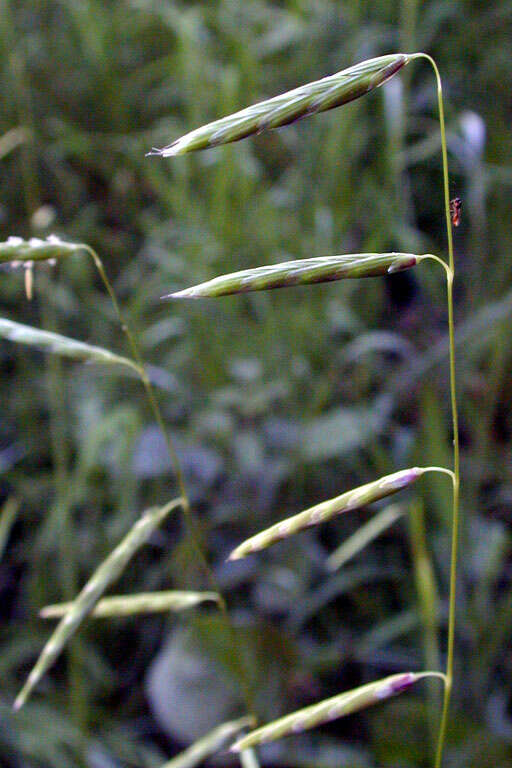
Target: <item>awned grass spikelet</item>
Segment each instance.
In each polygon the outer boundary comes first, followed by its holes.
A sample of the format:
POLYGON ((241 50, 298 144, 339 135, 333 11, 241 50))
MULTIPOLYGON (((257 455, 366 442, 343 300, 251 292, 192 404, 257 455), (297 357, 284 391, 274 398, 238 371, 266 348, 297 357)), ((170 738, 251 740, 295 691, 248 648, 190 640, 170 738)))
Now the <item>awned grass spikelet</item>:
MULTIPOLYGON (((166 591, 162 592, 139 593, 134 595, 113 596, 105 598, 99 601, 90 615, 96 618, 126 616, 143 613, 150 613, 171 611, 176 612, 194 607, 204 602, 219 602, 220 594, 213 592, 166 591)), ((63 617, 73 606, 73 602, 45 606, 40 612, 41 618, 50 619, 63 617)))
POLYGON ((162 298, 185 299, 210 298, 233 294, 303 285, 347 279, 381 276, 404 270, 416 265, 422 257, 406 253, 369 253, 365 254, 350 254, 326 257, 319 257, 292 261, 258 267, 220 276, 201 284, 165 296, 162 298))
POLYGON ((183 503, 181 498, 173 500, 164 506, 146 510, 120 543, 96 570, 71 605, 70 609, 61 620, 43 649, 25 684, 14 702, 14 709, 21 708, 35 686, 57 658, 65 645, 84 619, 90 614, 101 596, 113 581, 119 577, 133 555, 148 539, 152 533, 162 522, 169 513, 183 503))
POLYGON ((409 56, 402 53, 396 53, 364 61, 332 75, 304 85, 278 96, 255 104, 233 114, 205 125, 183 136, 162 149, 154 149, 148 154, 153 154, 168 157, 237 141, 265 130, 278 128, 310 115, 329 110, 347 103, 364 95, 381 85, 408 63, 409 56))
POLYGON ((312 507, 290 518, 284 520, 248 539, 237 547, 229 556, 228 560, 236 560, 241 559, 254 552, 264 549, 281 540, 297 533, 309 527, 323 523, 342 513, 354 510, 395 493, 415 482, 428 469, 424 468, 414 467, 391 474, 347 492, 339 496, 312 507))
POLYGON ((296 734, 347 715, 375 704, 405 691, 420 679, 431 676, 442 677, 442 673, 423 672, 419 673, 407 672, 393 675, 335 696, 295 712, 259 728, 240 739, 231 747, 231 751, 238 752, 254 746, 279 739, 290 734, 296 734))

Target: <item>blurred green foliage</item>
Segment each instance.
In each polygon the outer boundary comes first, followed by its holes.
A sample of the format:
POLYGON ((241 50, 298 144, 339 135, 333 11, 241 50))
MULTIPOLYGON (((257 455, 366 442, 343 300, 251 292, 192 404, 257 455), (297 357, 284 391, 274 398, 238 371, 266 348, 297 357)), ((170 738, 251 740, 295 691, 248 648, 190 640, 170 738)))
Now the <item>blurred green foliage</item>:
MULTIPOLYGON (((512 480, 509 461, 512 436, 510 320, 512 316, 510 83, 511 3, 450 0, 360 2, 320 0, 176 2, 172 0, 3 0, 0 4, 0 237, 58 235, 96 247, 138 334, 168 423, 177 442, 205 546, 237 620, 263 721, 396 669, 422 667, 432 627, 416 591, 407 524, 398 523, 334 575, 326 574, 325 559, 372 511, 346 517, 236 565, 223 562, 234 545, 266 524, 408 464, 451 464, 444 276, 433 264, 387 279, 318 286, 183 305, 160 302, 159 296, 228 271, 291 259, 358 251, 445 251, 438 124, 433 75, 418 61, 368 99, 246 142, 166 162, 145 153, 216 117, 378 54, 424 50, 436 58, 445 84, 452 191, 463 199, 463 225, 456 231, 458 362, 462 444, 463 514, 455 687, 446 765, 512 766, 511 539, 512 480)), ((64 362, 2 343, 1 511, 0 762, 7 767, 155 766, 239 708, 236 665, 216 613, 89 622, 25 710, 13 716, 9 706, 50 631, 36 616, 44 604, 70 599, 146 506, 172 499, 177 487, 138 382, 99 368, 64 362)), ((417 766, 429 764, 429 727, 435 727, 436 691, 425 688, 406 697, 261 752, 263 763, 275 766, 417 766)), ((1 272, 2 316, 126 353, 108 298, 87 258, 76 255, 52 270, 41 264, 35 271, 35 301, 25 301, 20 272, 1 272)), ((138 555, 115 593, 204 586, 203 574, 177 517, 138 555)), ((439 591, 441 656, 444 649, 450 523, 447 479, 430 477, 417 492, 424 493, 426 544, 439 591)))

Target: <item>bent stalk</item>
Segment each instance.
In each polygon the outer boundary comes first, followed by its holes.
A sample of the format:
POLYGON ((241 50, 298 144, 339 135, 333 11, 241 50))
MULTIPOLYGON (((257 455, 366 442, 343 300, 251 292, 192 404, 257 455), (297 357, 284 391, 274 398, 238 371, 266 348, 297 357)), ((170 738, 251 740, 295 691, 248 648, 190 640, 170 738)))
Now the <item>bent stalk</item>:
POLYGON ((441 768, 443 749, 445 740, 453 678, 456 599, 457 562, 459 514, 460 460, 456 390, 453 303, 454 262, 452 233, 450 211, 447 150, 441 78, 436 63, 427 53, 412 54, 411 59, 425 58, 432 65, 436 78, 441 139, 445 211, 448 245, 447 294, 449 339, 450 394, 452 418, 453 440, 453 504, 451 550, 448 632, 448 639, 443 708, 438 739, 435 762, 435 768, 441 768))

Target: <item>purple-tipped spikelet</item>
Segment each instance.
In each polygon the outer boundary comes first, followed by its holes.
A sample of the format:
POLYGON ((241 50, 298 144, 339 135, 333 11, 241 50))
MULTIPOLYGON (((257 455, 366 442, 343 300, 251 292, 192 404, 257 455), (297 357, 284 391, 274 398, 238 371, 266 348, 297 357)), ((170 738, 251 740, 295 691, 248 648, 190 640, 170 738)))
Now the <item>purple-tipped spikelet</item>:
POLYGON ((248 539, 238 546, 229 556, 229 560, 241 559, 254 552, 264 549, 281 540, 297 533, 307 528, 327 521, 345 512, 354 510, 393 494, 413 483, 427 470, 423 468, 414 467, 391 474, 347 492, 339 496, 312 507, 292 517, 278 523, 248 539))
POLYGON ((405 691, 420 679, 437 674, 426 672, 417 673, 407 672, 393 675, 338 695, 288 715, 257 729, 238 740, 230 749, 234 752, 239 752, 257 745, 273 741, 294 733, 299 733, 368 707, 405 691))

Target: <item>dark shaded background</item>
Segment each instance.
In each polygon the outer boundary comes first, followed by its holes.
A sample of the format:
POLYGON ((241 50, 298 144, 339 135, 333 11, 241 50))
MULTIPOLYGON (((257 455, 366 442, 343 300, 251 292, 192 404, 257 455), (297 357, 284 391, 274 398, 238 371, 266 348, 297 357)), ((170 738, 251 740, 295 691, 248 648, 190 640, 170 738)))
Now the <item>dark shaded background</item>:
MULTIPOLYGON (((456 231, 458 360, 463 474, 463 514, 455 687, 446 766, 512 766, 510 522, 512 499, 510 456, 511 183, 510 102, 511 2, 325 0, 174 2, 167 0, 2 1, 1 8, 0 238, 55 234, 91 244, 101 254, 159 385, 159 399, 178 446, 205 547, 226 593, 246 651, 244 658, 263 721, 376 677, 435 662, 444 652, 451 499, 446 479, 429 476, 400 500, 405 517, 333 576, 325 570, 325 557, 376 510, 353 514, 229 567, 223 561, 234 545, 266 524, 383 474, 414 464, 451 464, 445 298, 442 272, 433 263, 388 279, 349 282, 189 304, 161 303, 160 295, 232 269, 309 256, 385 250, 446 253, 435 83, 427 64, 417 61, 377 92, 344 108, 238 144, 170 161, 144 157, 146 152, 217 116, 376 55, 398 50, 430 52, 439 64, 445 88, 452 191, 463 199, 463 225, 456 231), (423 559, 408 519, 419 522, 424 511, 428 557, 423 559), (437 590, 440 627, 432 620, 437 590)), ((3 342, 0 435, 2 509, 17 510, 1 542, 0 763, 6 766, 156 767, 217 723, 240 712, 239 687, 230 643, 216 613, 206 609, 181 616, 89 621, 23 711, 14 717, 9 706, 50 631, 36 616, 43 605, 71 597, 146 507, 177 495, 164 446, 136 381, 96 367, 64 363, 3 342)), ((264 765, 410 768, 429 764, 437 691, 424 685, 390 703, 261 751, 264 765)), ((3 316, 124 352, 125 346, 108 299, 89 260, 78 255, 52 269, 37 267, 33 302, 25 300, 20 272, 1 273, 3 316)), ((178 517, 170 521, 136 557, 114 592, 204 586, 204 577, 178 517)), ((232 764, 224 753, 216 764, 232 764)))

